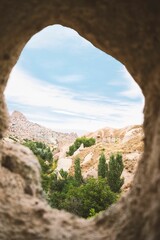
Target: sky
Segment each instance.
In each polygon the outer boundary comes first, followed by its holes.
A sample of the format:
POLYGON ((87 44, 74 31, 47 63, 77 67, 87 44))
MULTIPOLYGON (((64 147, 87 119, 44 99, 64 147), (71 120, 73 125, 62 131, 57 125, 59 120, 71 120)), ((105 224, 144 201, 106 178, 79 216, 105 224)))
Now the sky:
POLYGON ((81 135, 87 132, 91 132, 106 127, 120 128, 135 124, 143 124, 143 113, 144 99, 140 89, 126 69, 120 62, 95 47, 88 41, 83 38, 74 30, 60 25, 54 25, 46 28, 36 34, 28 41, 21 54, 17 63, 11 72, 5 93, 8 109, 10 114, 15 110, 22 112, 30 121, 43 125, 56 131, 67 132, 76 132, 81 135))

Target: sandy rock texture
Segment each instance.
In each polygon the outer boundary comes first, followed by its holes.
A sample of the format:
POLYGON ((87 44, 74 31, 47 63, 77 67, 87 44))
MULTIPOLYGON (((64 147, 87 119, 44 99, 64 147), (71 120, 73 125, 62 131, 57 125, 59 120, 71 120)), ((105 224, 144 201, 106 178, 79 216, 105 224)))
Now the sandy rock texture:
POLYGON ((55 210, 51 210, 43 199, 41 192, 40 194, 39 172, 37 164, 30 153, 25 153, 18 145, 12 146, 1 146, 0 151, 1 172, 0 183, 0 240, 45 239, 59 240, 66 239, 79 239, 138 240, 160 240, 160 230, 159 226, 160 218, 160 127, 160 69, 159 65, 160 59, 160 5, 158 0, 137 0, 133 1, 123 0, 102 0, 84 1, 68 0, 64 1, 52 0, 41 1, 37 0, 19 1, 1 0, 0 9, 0 14, 1 18, 0 25, 0 73, 0 137, 2 137, 7 127, 7 111, 5 106, 3 94, 10 72, 17 61, 20 54, 24 46, 33 35, 45 27, 57 23, 73 28, 81 35, 93 43, 94 45, 123 63, 141 88, 145 97, 144 120, 144 153, 137 170, 135 177, 133 186, 128 195, 120 200, 117 204, 100 216, 93 220, 87 221, 77 218, 69 214, 55 210))
POLYGON ((76 133, 65 133, 57 132, 36 123, 30 122, 21 112, 15 111, 11 114, 10 118, 8 132, 7 130, 6 136, 7 136, 21 142, 25 139, 43 142, 52 147, 59 149, 63 145, 68 144, 72 144, 77 137, 78 137, 76 133))
POLYGON ((74 173, 74 161, 78 156, 81 160, 81 164, 82 174, 84 178, 91 177, 91 176, 96 177, 98 176, 98 166, 100 154, 103 152, 108 163, 111 155, 113 154, 121 153, 123 158, 124 168, 122 175, 124 178, 124 183, 122 187, 122 192, 128 192, 132 184, 135 173, 139 162, 142 156, 144 149, 143 139, 144 137, 143 129, 141 125, 133 125, 121 129, 105 128, 98 130, 92 133, 87 134, 86 137, 92 137, 96 139, 96 143, 90 147, 79 149, 69 158, 73 159, 69 171, 72 176, 74 173))

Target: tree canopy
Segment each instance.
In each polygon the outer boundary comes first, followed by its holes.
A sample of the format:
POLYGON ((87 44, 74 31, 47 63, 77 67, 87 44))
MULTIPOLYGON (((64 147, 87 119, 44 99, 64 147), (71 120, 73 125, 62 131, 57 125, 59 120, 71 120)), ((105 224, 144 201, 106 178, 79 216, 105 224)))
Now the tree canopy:
POLYGON ((106 158, 103 152, 102 152, 99 159, 98 170, 98 177, 106 178, 107 177, 108 167, 108 166, 106 162, 106 158))
POLYGON ((124 182, 124 179, 122 178, 121 177, 122 172, 124 168, 123 162, 122 159, 122 155, 118 153, 118 154, 114 156, 113 153, 110 157, 108 169, 107 180, 108 178, 108 183, 110 187, 113 192, 119 192, 124 182))
POLYGON ((81 138, 77 138, 74 143, 74 144, 69 147, 69 152, 68 150, 67 155, 72 156, 77 149, 81 146, 82 143, 84 147, 89 147, 95 144, 95 142, 96 142, 94 138, 79 137, 81 138))
MULTIPOLYGON (((104 153, 101 153, 99 160, 98 171, 98 179, 93 178, 83 179, 81 169, 80 162, 80 158, 76 158, 74 164, 74 175, 72 176, 70 175, 62 169, 59 172, 55 171, 53 166, 55 163, 52 153, 51 149, 43 143, 25 140, 24 145, 30 148, 37 157, 41 166, 41 170, 42 186, 45 193, 48 201, 51 207, 59 209, 64 209, 79 216, 86 218, 93 216, 109 207, 112 203, 116 202, 118 198, 118 194, 123 183, 123 179, 120 177, 123 170, 122 156, 119 154, 115 155, 117 156, 111 155, 108 166, 106 160, 104 153)), ((94 140, 87 141, 82 138, 78 138, 82 140, 77 140, 75 144, 76 147, 80 146, 81 143, 87 142, 86 146, 94 143, 94 140)))

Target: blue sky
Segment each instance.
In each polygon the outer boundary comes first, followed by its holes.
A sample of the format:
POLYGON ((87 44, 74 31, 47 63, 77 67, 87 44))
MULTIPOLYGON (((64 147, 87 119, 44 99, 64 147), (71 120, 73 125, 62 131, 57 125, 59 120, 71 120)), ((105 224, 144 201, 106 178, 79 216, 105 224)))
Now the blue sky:
POLYGON ((20 111, 25 114, 29 120, 43 125, 58 131, 67 132, 76 132, 80 134, 96 130, 105 127, 119 128, 134 124, 141 124, 143 121, 143 111, 144 99, 141 91, 124 66, 119 62, 110 56, 95 47, 89 42, 83 38, 74 30, 58 25, 54 25, 46 28, 32 37, 23 50, 17 63, 11 73, 5 93, 9 111, 10 113, 16 110, 20 111))

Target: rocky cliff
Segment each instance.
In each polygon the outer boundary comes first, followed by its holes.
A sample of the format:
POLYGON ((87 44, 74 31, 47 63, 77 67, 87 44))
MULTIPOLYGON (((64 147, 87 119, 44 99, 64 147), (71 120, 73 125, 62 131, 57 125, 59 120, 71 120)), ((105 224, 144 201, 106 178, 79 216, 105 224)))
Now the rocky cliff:
POLYGON ((21 112, 15 111, 11 114, 10 121, 9 129, 7 133, 7 137, 9 137, 18 141, 22 141, 23 139, 27 139, 36 141, 40 141, 54 147, 61 148, 61 146, 66 144, 70 144, 77 138, 77 134, 75 133, 63 133, 54 131, 51 129, 42 126, 36 123, 31 122, 27 120, 27 119, 21 112))

